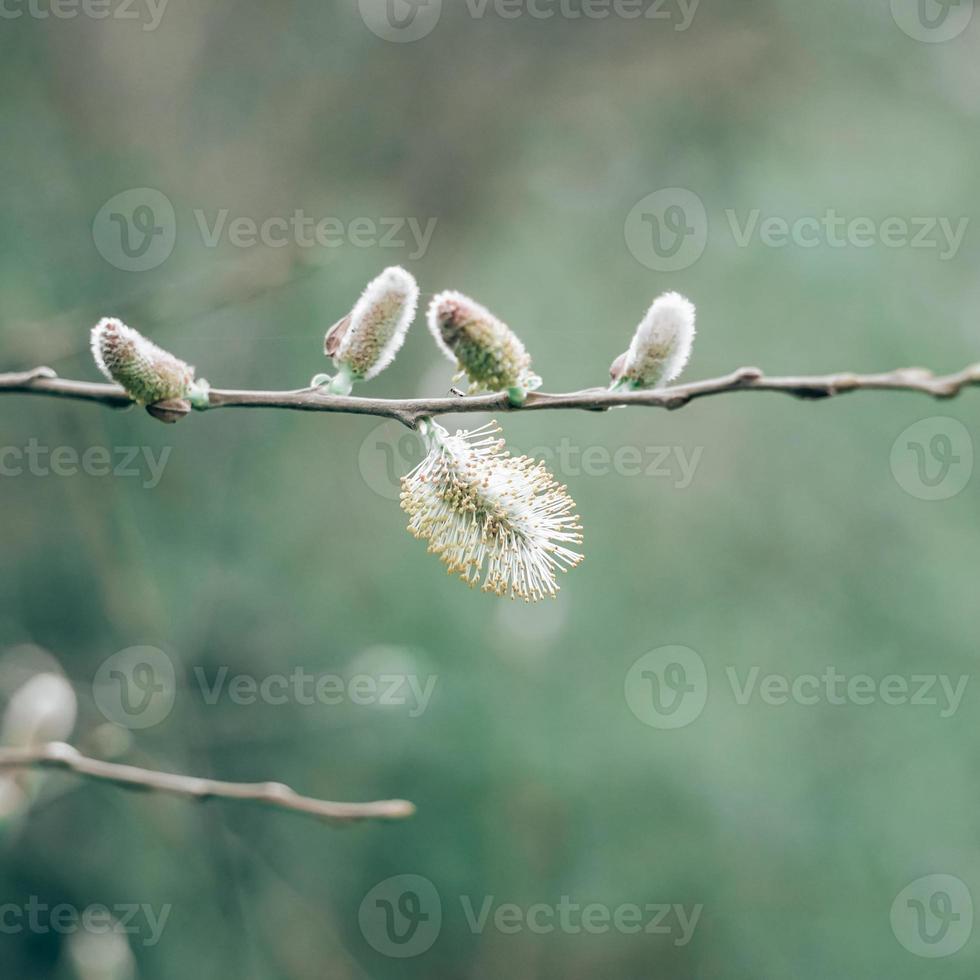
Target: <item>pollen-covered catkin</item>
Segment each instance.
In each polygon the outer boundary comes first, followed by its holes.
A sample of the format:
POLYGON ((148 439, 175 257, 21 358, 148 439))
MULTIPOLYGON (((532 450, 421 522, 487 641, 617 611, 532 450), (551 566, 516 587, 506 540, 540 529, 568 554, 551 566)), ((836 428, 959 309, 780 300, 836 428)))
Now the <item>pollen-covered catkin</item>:
POLYGON ((429 551, 438 555, 450 574, 457 573, 472 586, 482 583, 482 590, 531 602, 558 595, 557 573, 575 567, 584 557, 568 546, 582 544, 582 533, 574 502, 543 464, 524 456, 513 458, 506 450, 495 421, 471 432, 459 431, 454 435, 429 419, 423 426, 428 452, 421 464, 402 479, 401 505, 410 517, 408 529, 415 536, 429 541, 429 551))

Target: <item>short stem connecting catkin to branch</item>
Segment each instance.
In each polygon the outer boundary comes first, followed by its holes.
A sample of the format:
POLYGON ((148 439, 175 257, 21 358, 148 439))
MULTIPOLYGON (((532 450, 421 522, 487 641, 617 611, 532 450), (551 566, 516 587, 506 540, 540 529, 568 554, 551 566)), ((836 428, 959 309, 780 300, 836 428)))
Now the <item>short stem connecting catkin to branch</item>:
POLYGON ((345 823, 369 819, 395 820, 413 816, 415 806, 406 800, 390 800, 362 803, 331 802, 302 796, 281 783, 234 783, 167 773, 92 759, 82 755, 76 748, 64 743, 54 742, 27 748, 0 748, 0 770, 16 770, 28 768, 55 768, 65 770, 89 779, 106 782, 132 790, 155 791, 187 797, 202 801, 218 799, 254 802, 283 810, 305 814, 328 822, 345 823))
MULTIPOLYGON (((822 399, 854 391, 867 390, 917 392, 941 399, 954 397, 967 387, 980 385, 980 363, 941 377, 924 368, 907 368, 879 374, 842 373, 811 376, 767 376, 758 368, 746 367, 717 378, 654 389, 627 391, 596 388, 561 394, 529 392, 523 404, 514 405, 506 392, 472 396, 413 399, 382 399, 331 395, 316 387, 285 391, 210 390, 208 408, 265 408, 312 412, 363 414, 394 419, 413 429, 423 417, 458 413, 511 412, 557 409, 602 411, 619 406, 641 406, 676 410, 699 398, 739 391, 774 391, 803 399, 822 399)), ((133 405, 132 399, 117 385, 60 379, 47 367, 27 371, 0 375, 0 394, 20 393, 87 401, 118 408, 133 405)))

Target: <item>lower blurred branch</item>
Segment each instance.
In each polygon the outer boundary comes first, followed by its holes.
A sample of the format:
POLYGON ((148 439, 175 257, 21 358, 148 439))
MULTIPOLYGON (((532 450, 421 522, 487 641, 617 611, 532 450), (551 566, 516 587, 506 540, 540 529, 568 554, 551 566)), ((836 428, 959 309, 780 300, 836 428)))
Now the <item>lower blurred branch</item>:
POLYGON ((84 756, 67 743, 54 742, 28 748, 0 748, 0 769, 51 768, 66 770, 86 778, 107 782, 129 789, 162 792, 193 798, 197 800, 222 799, 255 802, 284 810, 307 814, 326 821, 344 823, 368 819, 404 819, 415 813, 414 804, 404 800, 391 800, 362 803, 346 803, 325 801, 302 796, 282 783, 234 783, 161 772, 96 760, 84 756))

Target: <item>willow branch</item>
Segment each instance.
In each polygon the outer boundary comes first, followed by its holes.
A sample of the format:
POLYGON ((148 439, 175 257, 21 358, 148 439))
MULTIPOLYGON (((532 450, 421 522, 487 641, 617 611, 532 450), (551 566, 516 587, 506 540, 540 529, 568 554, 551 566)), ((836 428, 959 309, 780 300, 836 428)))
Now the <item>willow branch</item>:
MULTIPOLYGON (((505 412, 563 409, 601 411, 620 406, 642 406, 676 410, 699 398, 739 391, 778 392, 802 399, 822 399, 861 390, 918 392, 938 399, 952 398, 967 386, 980 386, 980 364, 974 364, 956 373, 940 376, 924 368, 906 368, 879 374, 840 373, 810 376, 767 376, 758 368, 744 367, 721 377, 651 390, 623 391, 595 388, 561 394, 531 392, 522 405, 511 405, 505 392, 474 396, 412 399, 383 399, 332 395, 318 388, 277 391, 211 389, 209 408, 263 408, 370 415, 394 419, 413 429, 421 418, 456 413, 505 412)), ((49 368, 37 368, 28 372, 0 374, 0 393, 21 393, 88 401, 118 408, 133 404, 124 390, 117 385, 60 379, 49 368)))
POLYGON ((92 759, 84 756, 69 744, 55 742, 28 748, 0 748, 0 769, 47 768, 66 770, 86 778, 111 783, 126 789, 161 792, 201 800, 222 799, 254 802, 283 810, 301 813, 326 821, 344 823, 368 819, 401 819, 413 816, 415 806, 406 800, 391 800, 362 803, 332 802, 301 796, 284 784, 274 782, 258 783, 234 783, 167 773, 92 759))

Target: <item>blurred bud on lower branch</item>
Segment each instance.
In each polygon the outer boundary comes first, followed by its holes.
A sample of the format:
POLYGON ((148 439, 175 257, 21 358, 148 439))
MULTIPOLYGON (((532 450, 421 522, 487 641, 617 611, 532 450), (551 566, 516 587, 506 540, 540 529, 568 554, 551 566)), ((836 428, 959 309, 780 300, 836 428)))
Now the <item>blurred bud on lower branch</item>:
POLYGON ((77 715, 77 701, 72 687, 66 678, 57 673, 41 673, 35 675, 14 692, 7 706, 0 731, 0 744, 15 747, 27 747, 53 741, 66 741, 73 731, 77 715))
MULTIPOLYGON (((75 726, 78 709, 77 700, 72 686, 64 676, 55 672, 43 672, 34 675, 14 691, 7 704, 0 727, 0 746, 16 749, 28 749, 53 741, 63 741, 71 735, 75 726)), ((0 826, 26 813, 42 785, 44 777, 38 773, 0 774, 0 826)))

